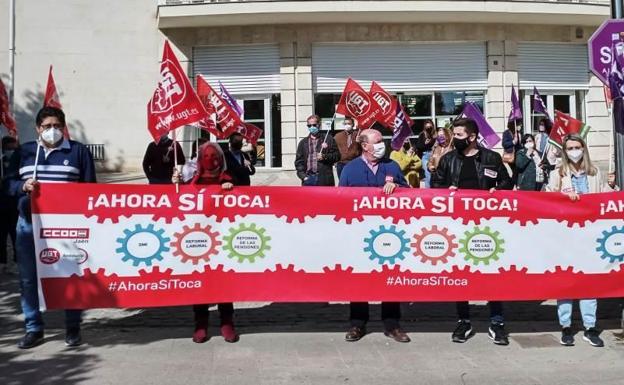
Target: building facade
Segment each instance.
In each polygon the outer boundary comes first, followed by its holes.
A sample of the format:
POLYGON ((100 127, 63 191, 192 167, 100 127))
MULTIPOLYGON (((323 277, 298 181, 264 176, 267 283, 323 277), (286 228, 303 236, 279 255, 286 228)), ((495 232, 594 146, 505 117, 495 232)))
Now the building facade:
MULTIPOLYGON (((414 120, 414 136, 419 133, 425 118, 442 124, 457 114, 464 100, 472 100, 481 106, 490 124, 499 132, 505 128, 510 108, 511 85, 519 89, 527 129, 534 129, 539 116, 532 115, 530 103, 533 87, 538 87, 552 116, 555 109, 572 114, 592 126, 588 139, 593 158, 605 167, 610 157, 611 125, 602 85, 588 70, 587 40, 610 12, 609 1, 255 1, 139 0, 119 1, 50 4, 44 1, 19 2, 16 11, 16 49, 15 100, 22 137, 32 136, 32 115, 41 99, 49 64, 54 64, 58 87, 75 137, 85 142, 104 144, 106 157, 102 167, 124 170, 138 167, 148 141, 145 108, 158 79, 158 64, 164 38, 171 42, 191 78, 199 74, 215 87, 220 82, 236 97, 244 110, 244 119, 264 129, 264 135, 260 143, 260 162, 263 167, 292 170, 297 142, 308 133, 304 120, 313 113, 319 113, 326 128, 340 129, 341 116, 335 116, 335 107, 348 76, 367 88, 373 80, 398 97, 414 120)), ((180 130, 179 137, 190 143, 201 133, 191 127, 180 130)), ((0 51, 0 72, 7 75, 8 50, 0 51)), ((2 10, 7 8, 8 0, 1 1, 2 10)))

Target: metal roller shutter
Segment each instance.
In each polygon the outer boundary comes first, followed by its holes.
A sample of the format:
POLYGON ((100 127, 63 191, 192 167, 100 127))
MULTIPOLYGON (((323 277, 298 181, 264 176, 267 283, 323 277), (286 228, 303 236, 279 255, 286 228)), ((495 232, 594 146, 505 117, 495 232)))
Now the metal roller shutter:
POLYGON ((267 94, 280 92, 280 74, 279 47, 276 43, 269 45, 243 45, 225 46, 193 47, 193 70, 195 75, 200 74, 215 88, 220 80, 230 93, 241 95, 248 94, 267 94))
POLYGON ((589 85, 588 51, 586 45, 572 44, 542 43, 518 43, 518 67, 520 88, 531 89, 535 86, 539 89, 564 90, 587 89, 589 85))
POLYGON ((387 90, 397 92, 451 90, 485 90, 487 86, 487 67, 485 42, 473 43, 407 43, 317 44, 312 47, 312 68, 316 93, 342 93, 347 78, 351 77, 367 89, 373 79, 387 90))

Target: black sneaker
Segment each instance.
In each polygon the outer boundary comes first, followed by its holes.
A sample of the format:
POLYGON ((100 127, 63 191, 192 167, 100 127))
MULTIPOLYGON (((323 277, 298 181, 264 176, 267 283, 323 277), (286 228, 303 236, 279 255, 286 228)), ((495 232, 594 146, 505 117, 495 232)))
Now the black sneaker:
POLYGON ((82 340, 80 330, 79 328, 68 328, 66 331, 65 341, 65 345, 68 347, 76 347, 81 345, 82 344, 82 340))
POLYGON ((472 334, 472 329, 470 320, 459 320, 456 328, 452 334, 452 342, 461 343, 465 343, 472 334))
POLYGON ((509 345, 509 342, 507 334, 504 328, 504 323, 491 323, 488 332, 488 337, 493 340, 494 344, 501 345, 509 345))
POLYGON ((38 332, 27 332, 22 339, 18 342, 17 347, 20 349, 29 349, 39 345, 44 342, 44 334, 43 330, 38 332))
POLYGON ((583 339, 591 344, 592 346, 597 347, 601 347, 605 346, 603 341, 599 336, 600 332, 597 329, 593 328, 589 328, 584 332, 583 339))
POLYGON ((562 330, 562 336, 561 334, 560 344, 566 346, 574 346, 575 342, 574 341, 574 335, 571 328, 569 327, 564 327, 562 330))

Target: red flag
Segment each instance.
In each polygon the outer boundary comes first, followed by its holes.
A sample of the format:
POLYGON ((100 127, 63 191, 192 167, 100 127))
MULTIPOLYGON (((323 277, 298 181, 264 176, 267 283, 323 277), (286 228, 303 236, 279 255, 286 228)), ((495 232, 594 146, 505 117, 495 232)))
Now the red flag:
POLYGON ((165 41, 160 71, 161 78, 147 106, 148 129, 155 141, 159 141, 160 137, 179 127, 195 123, 209 117, 200 100, 182 69, 169 44, 165 41))
POLYGON ((549 142, 557 147, 561 148, 563 144, 563 138, 569 134, 577 134, 584 138, 585 138, 590 128, 590 127, 581 121, 571 117, 571 116, 556 110, 554 122, 549 138, 549 142))
POLYGON ((208 112, 216 115, 216 127, 213 122, 200 122, 200 128, 205 129, 221 139, 229 137, 232 133, 237 132, 241 133, 248 141, 255 144, 262 133, 261 129, 251 124, 244 123, 235 110, 222 98, 220 94, 213 89, 199 74, 196 79, 197 89, 198 94, 208 112))
POLYGON ((366 129, 371 127, 380 117, 382 113, 382 109, 374 99, 357 83, 350 78, 347 81, 347 82, 336 110, 336 112, 346 116, 350 116, 356 119, 360 128, 366 129))
POLYGON ((382 112, 379 122, 382 125, 387 128, 391 128, 395 126, 395 116, 396 118, 398 100, 394 97, 389 94, 377 83, 374 80, 371 85, 370 94, 371 96, 377 103, 381 108, 382 112))
POLYGON ((0 79, 0 124, 6 127, 10 136, 17 138, 17 133, 15 121, 11 113, 9 106, 9 101, 7 92, 3 82, 0 79))
MULTIPOLYGON (((49 68, 49 73, 47 81, 46 88, 43 105, 45 107, 52 107, 62 109, 62 107, 55 83, 52 73, 53 66, 51 64, 49 68)), ((70 139, 69 131, 67 125, 63 129, 63 135, 65 139, 70 139)))

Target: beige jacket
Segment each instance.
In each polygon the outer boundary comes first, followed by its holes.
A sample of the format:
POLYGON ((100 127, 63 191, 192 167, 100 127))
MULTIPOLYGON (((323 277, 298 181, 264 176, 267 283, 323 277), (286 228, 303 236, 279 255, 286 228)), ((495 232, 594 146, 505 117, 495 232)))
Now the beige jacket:
MULTIPOLYGON (((559 192, 567 194, 574 192, 570 175, 560 176, 558 168, 550 172, 549 183, 545 186, 545 191, 555 192, 559 192)), ((610 192, 615 191, 604 182, 600 170, 598 169, 596 175, 588 175, 589 193, 610 192)))

